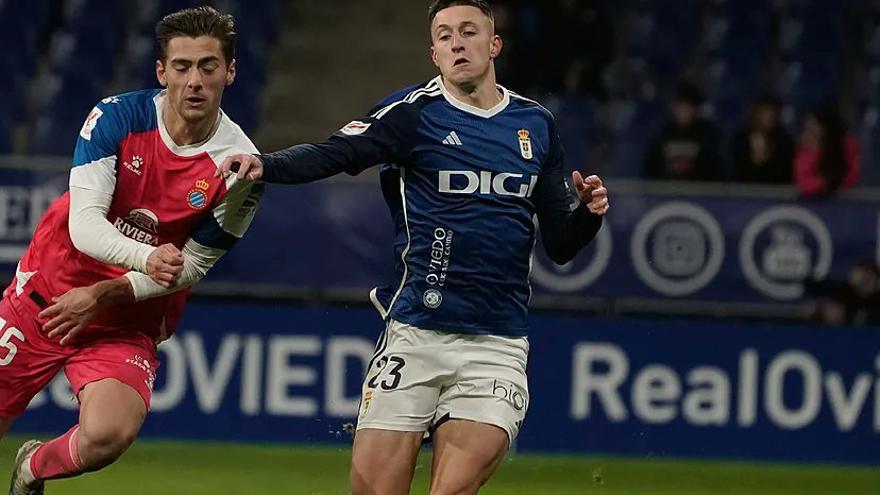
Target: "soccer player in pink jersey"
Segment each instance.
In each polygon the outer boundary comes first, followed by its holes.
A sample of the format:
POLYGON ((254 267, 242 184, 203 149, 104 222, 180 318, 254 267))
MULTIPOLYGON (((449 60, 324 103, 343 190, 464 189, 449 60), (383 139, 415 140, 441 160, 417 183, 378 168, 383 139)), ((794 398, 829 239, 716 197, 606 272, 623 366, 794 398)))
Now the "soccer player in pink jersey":
POLYGON ((18 451, 10 489, 11 495, 42 494, 45 480, 65 478, 100 469, 114 462, 135 440, 149 407, 152 387, 158 363, 156 345, 171 335, 180 317, 188 291, 245 232, 251 222, 261 196, 261 185, 214 177, 217 167, 228 155, 258 151, 243 132, 220 108, 223 90, 235 80, 234 19, 207 6, 173 13, 160 20, 155 31, 160 53, 155 72, 164 90, 138 91, 104 99, 91 111, 78 136, 68 192, 55 201, 41 220, 32 241, 0 303, 0 438, 32 398, 63 368, 80 404, 79 422, 63 435, 46 443, 29 441, 18 451))

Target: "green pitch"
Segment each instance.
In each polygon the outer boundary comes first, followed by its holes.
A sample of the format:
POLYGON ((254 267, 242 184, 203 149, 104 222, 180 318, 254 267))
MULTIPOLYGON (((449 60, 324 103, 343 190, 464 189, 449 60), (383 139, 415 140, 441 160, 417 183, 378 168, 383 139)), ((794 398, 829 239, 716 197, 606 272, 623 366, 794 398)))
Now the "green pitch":
MULTIPOLYGON (((595 457, 585 458, 517 455, 506 461, 491 482, 481 491, 481 495, 533 494, 538 495, 734 495, 880 495, 880 469, 688 461, 637 460, 595 457)), ((51 482, 47 485, 47 495, 178 495, 240 495, 252 494, 331 495, 347 493, 348 450, 324 448, 140 441, 116 464, 102 471, 71 480, 51 482)), ((0 442, 0 470, 8 474, 16 449, 23 439, 11 437, 0 442)), ((431 459, 426 456, 419 461, 412 494, 426 494, 431 459)), ((4 474, 2 492, 9 476, 4 474)))

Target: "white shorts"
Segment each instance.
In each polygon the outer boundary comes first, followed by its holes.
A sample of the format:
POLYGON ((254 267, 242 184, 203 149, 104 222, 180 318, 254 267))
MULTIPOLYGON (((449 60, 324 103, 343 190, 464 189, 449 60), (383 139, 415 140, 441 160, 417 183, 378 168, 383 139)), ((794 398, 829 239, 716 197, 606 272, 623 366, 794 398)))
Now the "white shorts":
POLYGON ((431 431, 447 419, 464 419, 497 426, 506 431, 511 442, 516 438, 530 402, 526 373, 529 345, 527 337, 460 334, 426 330, 391 320, 380 338, 364 380, 357 427, 399 431, 431 431))

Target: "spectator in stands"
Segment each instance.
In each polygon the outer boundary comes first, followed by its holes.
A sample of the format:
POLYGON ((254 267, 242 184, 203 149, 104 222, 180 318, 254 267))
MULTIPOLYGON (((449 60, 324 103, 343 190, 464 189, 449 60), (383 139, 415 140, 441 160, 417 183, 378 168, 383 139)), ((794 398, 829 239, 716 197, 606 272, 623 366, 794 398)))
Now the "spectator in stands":
POLYGON ((546 77, 543 89, 548 92, 564 91, 569 94, 592 96, 602 100, 608 98, 603 78, 606 69, 614 59, 614 27, 609 14, 599 0, 557 0, 551 9, 546 9, 547 19, 545 33, 542 37, 542 53, 555 53, 552 64, 542 71, 546 77))
POLYGON ((872 260, 863 260, 855 265, 848 275, 847 282, 852 289, 856 302, 856 307, 853 313, 853 323, 857 325, 880 325, 880 268, 872 260))
POLYGON ((792 180, 792 166, 794 154, 794 139, 783 126, 780 119, 782 103, 778 97, 771 95, 765 95, 756 100, 751 110, 749 121, 746 127, 735 134, 730 143, 730 155, 733 166, 733 177, 740 182, 783 184, 790 184, 792 180))
POLYGON ((702 114, 703 94, 698 88, 690 84, 683 84, 678 89, 671 103, 671 116, 659 129, 651 141, 644 163, 643 176, 648 179, 691 180, 704 181, 723 180, 723 168, 721 163, 719 133, 714 122, 702 114))
POLYGON ((802 196, 809 197, 830 195, 842 189, 856 185, 860 176, 860 151, 856 139, 848 132, 836 103, 824 103, 810 112, 806 119, 794 161, 795 182, 802 196))
POLYGON ((863 260, 855 265, 850 271, 845 281, 827 280, 807 280, 804 285, 807 296, 814 299, 814 305, 810 318, 815 323, 837 326, 842 325, 851 325, 858 326, 869 325, 876 326, 880 325, 880 269, 872 260, 863 260))
POLYGON ((550 94, 563 93, 592 96, 604 100, 607 96, 603 75, 606 68, 613 62, 615 46, 614 26, 609 13, 600 0, 550 0, 540 3, 518 0, 498 0, 492 3, 496 13, 496 30, 505 36, 505 51, 509 54, 508 61, 499 61, 498 72, 518 92, 533 97, 542 97, 550 94), (519 63, 524 60, 535 60, 541 59, 540 70, 535 70, 535 65, 519 63))

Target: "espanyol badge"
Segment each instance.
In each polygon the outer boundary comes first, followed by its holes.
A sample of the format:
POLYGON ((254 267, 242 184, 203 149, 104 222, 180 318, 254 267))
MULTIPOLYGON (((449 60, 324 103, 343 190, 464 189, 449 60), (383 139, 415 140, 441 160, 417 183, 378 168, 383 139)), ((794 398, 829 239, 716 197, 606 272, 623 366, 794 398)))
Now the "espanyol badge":
POLYGON ((529 137, 529 131, 525 129, 518 130, 518 132, 521 154, 524 159, 529 160, 533 158, 532 148, 531 141, 529 137))
POLYGON ((209 182, 204 179, 201 179, 195 182, 195 188, 190 190, 187 194, 186 200, 189 207, 195 210, 199 210, 203 209, 207 206, 208 200, 207 192, 210 187, 209 182))

